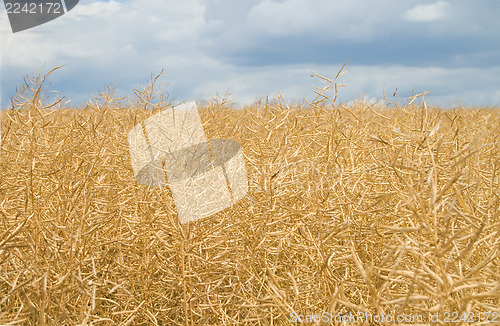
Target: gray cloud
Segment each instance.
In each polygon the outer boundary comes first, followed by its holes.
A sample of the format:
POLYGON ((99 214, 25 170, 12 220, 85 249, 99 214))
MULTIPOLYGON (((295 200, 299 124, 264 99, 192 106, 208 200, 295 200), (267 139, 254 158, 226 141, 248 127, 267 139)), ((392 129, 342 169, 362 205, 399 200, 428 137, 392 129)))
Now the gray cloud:
POLYGON ((109 84, 117 86, 123 94, 131 94, 132 89, 147 80, 151 74, 166 68, 165 81, 170 82, 169 91, 175 100, 206 99, 229 89, 238 102, 245 103, 281 91, 287 98, 298 99, 312 95, 311 72, 333 74, 349 59, 348 73, 345 77, 348 88, 341 90, 345 101, 363 95, 380 99, 383 87, 404 89, 409 96, 412 89, 433 90, 431 100, 438 104, 454 104, 457 100, 470 105, 500 105, 499 93, 495 86, 500 84, 500 40, 496 35, 500 25, 496 15, 500 10, 500 2, 487 0, 480 3, 461 0, 451 2, 427 1, 418 5, 394 0, 369 1, 293 0, 272 1, 268 0, 199 0, 173 1, 150 0, 100 1, 83 1, 67 15, 31 31, 10 35, 5 15, 0 15, 0 31, 3 58, 2 91, 10 97, 25 75, 38 68, 50 69, 61 64, 66 66, 53 75, 51 88, 70 95, 74 102, 83 101, 109 84))

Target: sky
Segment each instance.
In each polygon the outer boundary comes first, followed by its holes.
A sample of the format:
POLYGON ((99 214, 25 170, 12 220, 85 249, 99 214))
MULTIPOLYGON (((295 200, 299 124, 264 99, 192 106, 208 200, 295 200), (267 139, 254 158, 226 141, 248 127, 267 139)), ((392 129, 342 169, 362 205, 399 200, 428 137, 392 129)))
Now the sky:
POLYGON ((348 62, 337 82, 345 85, 339 92, 339 100, 345 102, 362 98, 372 102, 382 102, 384 91, 391 100, 396 90, 400 101, 416 93, 431 91, 426 99, 429 104, 446 107, 467 106, 500 106, 500 18, 500 0, 469 1, 357 0, 346 1, 328 0, 133 0, 113 1, 81 0, 75 8, 60 18, 26 31, 12 33, 4 6, 0 9, 1 107, 6 107, 26 76, 36 71, 47 72, 58 65, 65 65, 50 76, 48 90, 57 91, 74 105, 84 105, 89 97, 109 86, 133 100, 133 89, 145 85, 152 75, 164 70, 161 81, 172 102, 203 101, 226 94, 240 106, 280 95, 287 101, 311 100, 314 96, 314 86, 323 86, 312 74, 333 78, 344 63, 348 62))

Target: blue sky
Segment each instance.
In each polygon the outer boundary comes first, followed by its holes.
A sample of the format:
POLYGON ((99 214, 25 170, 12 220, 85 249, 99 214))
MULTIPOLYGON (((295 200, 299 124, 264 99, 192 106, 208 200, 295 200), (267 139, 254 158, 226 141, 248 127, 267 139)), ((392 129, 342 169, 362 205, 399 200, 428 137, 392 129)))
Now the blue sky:
POLYGON ((450 107, 460 104, 471 106, 500 106, 500 19, 500 2, 496 0, 470 1, 461 0, 449 1, 354 0, 350 1, 322 0, 184 0, 139 0, 105 1, 81 0, 77 7, 58 19, 30 30, 12 34, 5 10, 0 11, 0 25, 2 108, 6 105, 25 75, 37 69, 43 72, 61 64, 65 67, 52 75, 50 89, 59 91, 76 105, 85 103, 90 94, 95 95, 109 85, 117 88, 122 95, 129 96, 134 88, 145 84, 152 74, 165 70, 162 82, 169 83, 167 89, 173 101, 204 100, 227 92, 240 104, 248 104, 256 100, 281 93, 289 101, 313 98, 313 85, 319 86, 319 81, 310 77, 312 73, 333 77, 345 61, 350 60, 339 81, 347 86, 340 90, 340 99, 345 102, 363 97, 371 101, 382 101, 384 88, 390 96, 397 87, 400 99, 415 92, 432 91, 427 100, 431 104, 450 107))

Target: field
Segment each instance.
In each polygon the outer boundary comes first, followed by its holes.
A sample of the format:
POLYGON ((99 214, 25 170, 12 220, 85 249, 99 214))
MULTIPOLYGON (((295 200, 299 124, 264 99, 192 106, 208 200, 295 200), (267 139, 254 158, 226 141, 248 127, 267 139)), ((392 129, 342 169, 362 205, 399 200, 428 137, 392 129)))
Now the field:
POLYGON ((462 108, 445 110, 429 107, 417 97, 409 104, 385 107, 359 102, 350 106, 337 105, 327 97, 310 104, 287 104, 280 99, 255 104, 236 111, 226 100, 203 102, 199 110, 207 137, 238 140, 244 153, 249 181, 249 194, 232 207, 205 219, 183 225, 179 224, 169 188, 145 187, 135 182, 129 156, 127 134, 133 126, 161 109, 153 105, 121 106, 107 95, 87 108, 45 108, 35 86, 33 95, 17 103, 16 109, 1 111, 0 209, 0 324, 31 325, 296 325, 302 318, 305 324, 335 324, 351 315, 348 325, 439 324, 443 325, 500 323, 500 217, 499 200, 500 138, 500 110, 493 108, 462 108))

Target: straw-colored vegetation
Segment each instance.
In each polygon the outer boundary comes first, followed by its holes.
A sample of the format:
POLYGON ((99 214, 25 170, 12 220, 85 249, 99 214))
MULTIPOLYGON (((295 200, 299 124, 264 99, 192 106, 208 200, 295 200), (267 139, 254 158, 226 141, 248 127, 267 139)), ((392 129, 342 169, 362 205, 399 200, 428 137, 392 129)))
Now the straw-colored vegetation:
MULTIPOLYGON (((227 101, 211 101, 199 107, 207 138, 224 138, 238 140, 245 155, 250 193, 233 207, 208 218, 180 226, 169 188, 148 188, 135 183, 128 152, 127 131, 168 103, 163 100, 152 103, 152 88, 137 92, 143 104, 124 108, 106 92, 85 109, 44 109, 42 79, 36 77, 32 87, 14 105, 15 109, 1 112, 2 141, 0 163, 0 324, 39 325, 291 325, 301 315, 369 313, 408 319, 398 324, 477 324, 500 320, 500 222, 499 204, 500 136, 500 112, 496 109, 469 108, 444 110, 427 107, 420 97, 406 106, 378 107, 361 102, 349 107, 336 104, 334 80, 313 103, 289 106, 281 99, 236 110, 227 101), (455 311, 459 315, 454 323, 445 323, 446 312, 451 322, 455 311), (429 320, 429 314, 439 314, 439 322, 429 320)), ((348 325, 371 324, 361 317, 348 325)))

